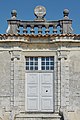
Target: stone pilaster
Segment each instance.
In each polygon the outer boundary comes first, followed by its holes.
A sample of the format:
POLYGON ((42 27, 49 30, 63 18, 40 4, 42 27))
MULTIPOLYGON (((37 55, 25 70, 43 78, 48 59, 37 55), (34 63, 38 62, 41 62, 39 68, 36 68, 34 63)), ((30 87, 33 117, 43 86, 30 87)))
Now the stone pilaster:
MULTIPOLYGON (((59 51, 58 56, 59 61, 58 64, 59 64, 58 67, 59 65, 58 69, 58 73, 59 79, 58 77, 58 82, 60 82, 60 89, 59 87, 60 93, 60 99, 59 97, 60 101, 60 106, 63 110, 64 109, 66 108, 66 110, 69 105, 69 62, 68 57, 69 51, 64 50, 60 50, 62 51, 59 51)), ((59 92, 58 93, 59 95, 59 92)))
POLYGON ((53 90, 54 88, 53 92, 54 91, 53 93, 55 97, 54 99, 55 101, 55 107, 54 105, 55 109, 55 112, 59 111, 58 110, 58 78, 57 71, 58 73, 57 65, 58 67, 57 59, 57 55, 55 55, 54 64, 54 83, 53 90))
POLYGON ((58 109, 59 111, 61 100, 60 102, 61 98, 60 100, 61 94, 61 82, 60 73, 61 75, 60 71, 61 67, 60 66, 61 61, 58 59, 57 64, 57 70, 58 82, 57 86, 58 90, 57 92, 58 100, 58 109))
POLYGON ((15 105, 16 98, 17 96, 16 96, 17 91, 15 92, 15 86, 18 85, 17 83, 18 82, 19 74, 18 70, 19 70, 18 61, 20 60, 20 55, 19 54, 17 54, 17 51, 15 55, 15 52, 14 51, 10 51, 10 54, 11 54, 11 82, 10 83, 12 84, 10 86, 11 86, 11 99, 10 99, 10 102, 11 102, 11 110, 14 106, 17 106, 15 105), (15 96, 16 96, 16 97, 15 96))

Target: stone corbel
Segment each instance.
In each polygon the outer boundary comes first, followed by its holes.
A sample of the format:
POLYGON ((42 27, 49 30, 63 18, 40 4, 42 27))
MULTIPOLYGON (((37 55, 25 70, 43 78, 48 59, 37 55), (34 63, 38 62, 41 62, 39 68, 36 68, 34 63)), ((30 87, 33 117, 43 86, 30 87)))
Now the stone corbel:
POLYGON ((67 54, 65 54, 61 52, 59 52, 58 56, 58 60, 65 59, 63 60, 67 60, 67 54))
POLYGON ((14 57, 14 54, 11 58, 11 60, 14 60, 16 58, 18 60, 20 60, 20 55, 15 55, 14 57))
POLYGON ((67 51, 59 51, 58 54, 58 60, 65 59, 63 60, 67 60, 68 56, 68 55, 67 51))
POLYGON ((20 60, 20 55, 18 54, 14 54, 13 51, 9 51, 9 52, 11 55, 11 60, 15 60, 13 59, 17 58, 15 59, 20 60))
POLYGON ((58 60, 62 60, 60 59, 64 58, 62 59, 67 60, 67 55, 59 55, 58 58, 58 60))

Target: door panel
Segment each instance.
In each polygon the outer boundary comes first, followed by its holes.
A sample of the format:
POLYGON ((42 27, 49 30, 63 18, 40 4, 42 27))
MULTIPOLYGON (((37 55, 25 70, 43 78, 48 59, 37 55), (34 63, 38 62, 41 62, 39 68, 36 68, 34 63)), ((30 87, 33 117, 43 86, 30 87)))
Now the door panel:
POLYGON ((39 102, 38 104, 38 98, 34 97, 33 98, 31 97, 32 98, 28 97, 27 100, 27 110, 30 111, 38 111, 39 108, 38 107, 39 102))
POLYGON ((52 84, 52 73, 41 73, 41 83, 43 84, 47 83, 45 84, 52 84))
POLYGON ((31 85, 28 85, 27 88, 27 92, 28 90, 27 95, 29 97, 38 97, 38 86, 36 85, 37 86, 33 85, 35 86, 31 85))
POLYGON ((32 84, 38 84, 38 74, 36 73, 27 73, 27 83, 32 84))
POLYGON ((52 102, 53 104, 52 99, 50 96, 50 98, 48 97, 44 98, 44 96, 41 100, 41 110, 44 112, 49 112, 47 111, 52 112, 53 112, 53 105, 52 102))

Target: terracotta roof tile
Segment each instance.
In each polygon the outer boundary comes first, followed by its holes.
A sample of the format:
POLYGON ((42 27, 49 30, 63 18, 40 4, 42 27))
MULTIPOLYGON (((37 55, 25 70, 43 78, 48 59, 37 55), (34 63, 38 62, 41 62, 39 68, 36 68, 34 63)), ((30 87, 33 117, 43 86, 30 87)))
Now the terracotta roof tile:
POLYGON ((42 37, 44 38, 45 37, 80 37, 80 34, 44 34, 46 35, 39 34, 41 35, 37 34, 39 35, 29 34, 0 34, 0 37, 4 37, 2 38, 9 37, 35 37, 33 38, 42 37))

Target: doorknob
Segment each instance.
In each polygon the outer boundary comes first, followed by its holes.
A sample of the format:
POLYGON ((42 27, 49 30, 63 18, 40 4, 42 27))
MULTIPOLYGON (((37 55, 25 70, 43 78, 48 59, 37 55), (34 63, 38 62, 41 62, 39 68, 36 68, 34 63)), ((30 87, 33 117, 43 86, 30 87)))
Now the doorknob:
POLYGON ((48 90, 45 91, 48 92, 48 90))

